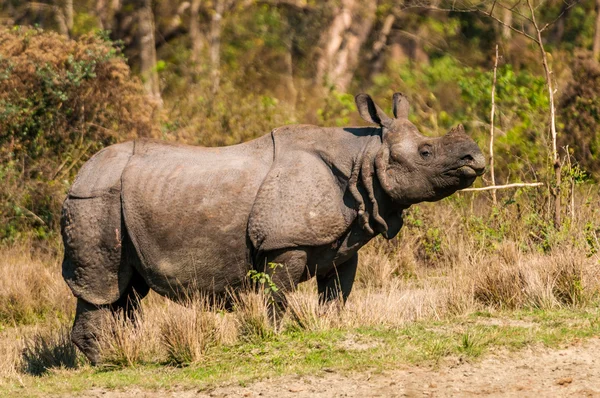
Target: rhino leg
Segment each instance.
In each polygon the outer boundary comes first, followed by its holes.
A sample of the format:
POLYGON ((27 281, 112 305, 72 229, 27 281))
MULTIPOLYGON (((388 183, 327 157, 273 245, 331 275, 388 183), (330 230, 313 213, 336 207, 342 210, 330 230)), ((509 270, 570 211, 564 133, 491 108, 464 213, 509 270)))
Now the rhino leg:
POLYGON ((352 289, 356 273, 358 261, 358 253, 355 253, 350 259, 336 267, 332 271, 325 275, 321 276, 317 275, 318 292, 322 302, 327 302, 337 300, 341 293, 344 304, 345 303, 352 289))
POLYGON ((97 306, 89 303, 82 299, 78 298, 77 303, 75 319, 71 333, 71 340, 84 354, 93 365, 99 363, 99 347, 97 339, 97 334, 102 322, 103 314, 101 310, 101 306, 97 306))
POLYGON ((149 288, 145 282, 139 274, 135 273, 130 284, 120 298, 114 303, 106 305, 96 305, 79 298, 77 300, 76 314, 71 334, 71 340, 84 354, 94 366, 100 361, 100 348, 98 338, 99 332, 103 326, 103 322, 106 318, 106 312, 114 314, 121 312, 128 320, 133 320, 136 316, 139 305, 141 299, 147 295, 149 288))
POLYGON ((287 303, 285 293, 294 290, 299 283, 305 279, 307 267, 307 253, 304 249, 299 248, 287 249, 274 250, 264 254, 258 262, 261 266, 256 267, 258 271, 268 274, 278 291, 272 293, 274 308, 271 309, 274 319, 278 319, 284 313, 287 303))

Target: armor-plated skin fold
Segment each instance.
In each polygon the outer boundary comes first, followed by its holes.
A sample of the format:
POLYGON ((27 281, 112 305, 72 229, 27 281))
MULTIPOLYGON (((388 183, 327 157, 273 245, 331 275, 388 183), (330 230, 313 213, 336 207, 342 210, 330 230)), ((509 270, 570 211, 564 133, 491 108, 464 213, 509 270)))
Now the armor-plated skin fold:
POLYGON ((280 291, 275 300, 283 300, 283 293, 310 277, 316 276, 322 300, 346 299, 352 288, 360 248, 379 233, 390 240, 402 227, 402 211, 415 203, 438 200, 470 185, 484 171, 485 161, 478 147, 459 126, 440 138, 423 137, 408 119, 409 106, 407 98, 397 92, 393 99, 394 118, 389 118, 365 93, 355 97, 361 117, 377 127, 325 128, 308 125, 285 126, 247 143, 221 148, 206 148, 143 140, 114 145, 96 154, 82 168, 63 206, 62 230, 65 247, 63 274, 78 301, 72 339, 93 363, 99 359, 95 334, 101 318, 98 309, 123 310, 130 316, 149 289, 175 300, 185 297, 193 290, 225 298, 228 290, 242 287, 250 269, 268 272, 280 291), (282 264, 273 270, 269 263, 282 264))

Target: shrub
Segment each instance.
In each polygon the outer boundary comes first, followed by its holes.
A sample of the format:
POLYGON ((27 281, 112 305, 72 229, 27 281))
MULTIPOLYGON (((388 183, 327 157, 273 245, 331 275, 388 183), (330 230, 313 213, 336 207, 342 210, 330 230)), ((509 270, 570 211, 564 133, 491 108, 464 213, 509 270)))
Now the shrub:
POLYGON ((131 77, 129 69, 119 49, 99 36, 89 35, 76 42, 58 34, 35 29, 17 27, 10 29, 0 29, 0 179, 4 182, 0 194, 0 240, 14 239, 32 230, 34 236, 43 238, 57 230, 59 209, 65 192, 77 170, 90 155, 105 146, 126 138, 152 135, 151 123, 153 108, 144 97, 143 89, 139 82, 131 77))

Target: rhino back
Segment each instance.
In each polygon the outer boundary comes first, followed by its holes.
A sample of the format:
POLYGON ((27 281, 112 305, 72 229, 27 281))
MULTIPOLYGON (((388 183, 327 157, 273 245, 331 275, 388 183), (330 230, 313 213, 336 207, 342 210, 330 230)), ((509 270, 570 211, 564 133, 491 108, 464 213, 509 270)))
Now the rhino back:
POLYGON ((267 135, 256 140, 236 146, 220 148, 204 148, 139 141, 122 178, 123 210, 127 228, 142 263, 142 273, 152 288, 165 295, 178 294, 180 289, 196 288, 202 291, 221 292, 229 285, 240 283, 247 273, 249 261, 249 249, 246 236, 248 217, 257 192, 272 163, 273 152, 271 137, 267 135))

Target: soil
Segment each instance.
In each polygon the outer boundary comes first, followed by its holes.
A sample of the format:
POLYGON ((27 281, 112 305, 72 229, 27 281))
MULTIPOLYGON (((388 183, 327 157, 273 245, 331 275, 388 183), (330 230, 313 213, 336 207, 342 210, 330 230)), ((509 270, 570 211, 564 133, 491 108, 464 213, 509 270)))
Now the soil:
POLYGON ((267 397, 288 398, 329 397, 455 397, 483 396, 488 397, 600 397, 600 339, 591 339, 556 350, 539 347, 526 349, 515 353, 501 352, 490 355, 479 361, 467 362, 457 359, 450 359, 435 367, 423 367, 407 366, 382 372, 340 373, 325 369, 320 374, 311 376, 288 376, 266 379, 243 386, 237 385, 224 385, 208 390, 174 390, 155 392, 142 391, 138 389, 116 392, 104 390, 92 390, 82 395, 89 397, 184 397, 267 397))

